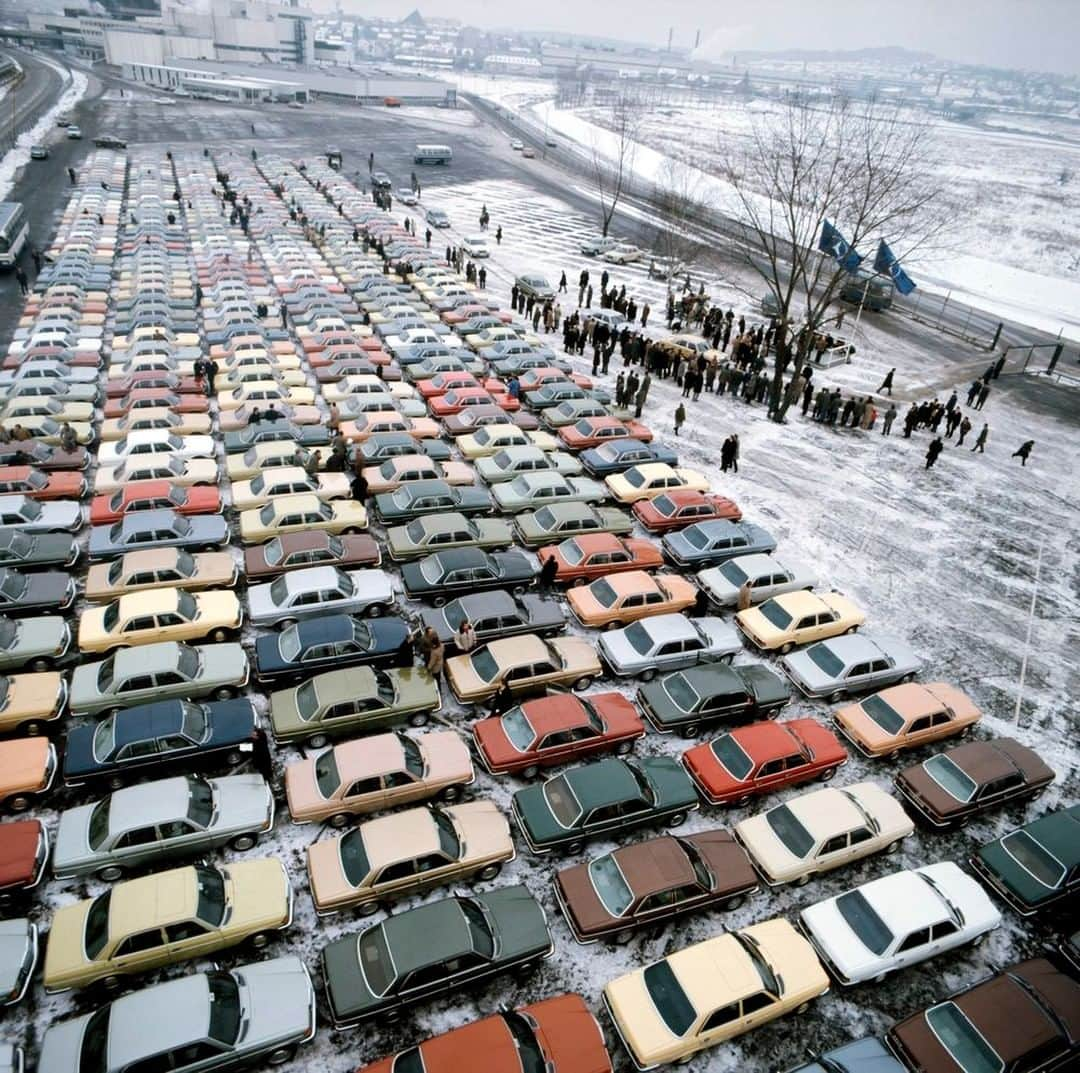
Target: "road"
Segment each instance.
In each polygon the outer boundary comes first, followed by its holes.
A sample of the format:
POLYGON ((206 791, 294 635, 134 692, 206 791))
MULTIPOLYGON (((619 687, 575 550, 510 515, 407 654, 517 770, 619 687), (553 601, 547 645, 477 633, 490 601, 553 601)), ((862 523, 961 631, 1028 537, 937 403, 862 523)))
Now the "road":
POLYGON ((11 90, 0 103, 0 146, 7 150, 21 131, 34 122, 53 102, 61 91, 63 79, 57 70, 26 50, 6 47, 1 51, 14 59, 22 66, 24 73, 23 81, 11 90))

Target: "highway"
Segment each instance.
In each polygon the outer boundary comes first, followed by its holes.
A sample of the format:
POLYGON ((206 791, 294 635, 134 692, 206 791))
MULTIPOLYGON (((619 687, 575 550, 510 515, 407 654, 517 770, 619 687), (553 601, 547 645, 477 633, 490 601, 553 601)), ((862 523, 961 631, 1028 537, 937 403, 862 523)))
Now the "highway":
POLYGON ((21 83, 10 90, 0 103, 0 146, 5 151, 10 148, 20 132, 35 123, 42 113, 48 110, 61 92, 64 81, 57 70, 26 50, 6 46, 2 52, 16 60, 23 67, 24 77, 21 83))

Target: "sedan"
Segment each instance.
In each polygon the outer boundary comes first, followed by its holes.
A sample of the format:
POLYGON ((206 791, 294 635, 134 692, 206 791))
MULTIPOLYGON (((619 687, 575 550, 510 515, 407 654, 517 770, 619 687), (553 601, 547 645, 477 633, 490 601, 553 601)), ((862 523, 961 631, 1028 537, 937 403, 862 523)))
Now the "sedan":
POLYGON ((787 1073, 908 1073, 908 1068, 896 1059, 881 1040, 875 1037, 865 1037, 829 1050, 821 1054, 810 1051, 811 1060, 787 1071, 787 1073))
POLYGON ((811 645, 807 648, 783 657, 780 661, 780 667, 802 693, 809 697, 825 697, 835 702, 852 693, 863 692, 913 678, 923 663, 910 647, 900 640, 883 636, 873 637, 863 634, 839 637, 811 645))
POLYGON ((946 861, 910 870, 905 870, 882 876, 838 896, 815 903, 799 912, 801 925, 827 969, 840 984, 848 986, 872 980, 879 982, 889 973, 969 943, 979 943, 1001 923, 1001 916, 979 883, 966 874, 954 862, 946 861))
POLYGON ((606 854, 556 872, 553 881, 556 899, 577 942, 584 944, 604 940, 622 944, 630 941, 638 928, 656 926, 687 913, 718 908, 733 911, 758 889, 758 879, 744 851, 725 829, 711 829, 680 837, 665 835, 624 846, 606 854))
POLYGON ((211 433, 211 420, 207 412, 178 413, 166 407, 135 409, 126 416, 104 420, 100 432, 101 439, 106 442, 120 440, 133 431, 167 429, 180 436, 205 435, 211 433))
POLYGON ((619 502, 631 504, 643 499, 652 499, 675 490, 692 490, 707 492, 709 485, 707 478, 694 470, 678 469, 664 463, 654 462, 634 466, 623 472, 610 475, 604 479, 609 493, 619 502))
POLYGON ((560 543, 541 548, 536 554, 542 565, 552 558, 556 564, 555 581, 566 584, 579 585, 612 574, 630 571, 647 571, 661 567, 664 560, 653 541, 631 538, 624 539, 609 533, 596 533, 565 540, 560 543))
POLYGON ((98 451, 98 461, 101 466, 115 467, 128 459, 144 455, 169 454, 181 459, 214 458, 215 449, 212 436, 181 436, 169 430, 154 429, 133 432, 122 439, 101 444, 98 451))
POLYGON ((65 619, 57 615, 41 615, 22 618, 0 617, 0 671, 17 670, 27 666, 36 671, 46 670, 68 654, 71 641, 70 629, 65 619))
POLYGON ((0 536, 6 529, 17 528, 21 533, 30 534, 60 532, 73 533, 78 531, 82 524, 81 508, 77 501, 40 502, 26 495, 0 494, 0 536))
POLYGON ((450 446, 442 440, 431 438, 418 439, 404 431, 388 431, 373 434, 359 445, 359 454, 365 465, 373 465, 398 456, 421 453, 438 462, 448 461, 451 456, 450 446))
POLYGON ((209 458, 183 459, 167 454, 155 455, 139 456, 114 467, 99 467, 94 480, 94 491, 100 494, 113 493, 132 483, 160 480, 167 480, 175 486, 217 485, 219 473, 217 462, 209 458))
POLYGON ((386 543, 391 558, 396 561, 414 559, 437 551, 468 547, 485 549, 508 548, 513 542, 513 532, 509 522, 501 519, 470 519, 461 513, 450 512, 442 514, 428 515, 413 520, 406 525, 387 528, 386 543))
POLYGON ((12 568, 25 568, 33 570, 45 566, 58 566, 71 567, 78 560, 80 549, 73 536, 62 533, 28 534, 13 528, 0 531, 0 565, 12 568))
POLYGON ((584 417, 577 423, 561 427, 558 432, 559 437, 569 450, 579 451, 591 448, 598 448, 625 439, 632 439, 642 444, 648 444, 654 439, 653 432, 645 425, 633 419, 621 420, 612 416, 584 417))
POLYGON ((182 515, 217 514, 222 508, 218 488, 211 486, 179 486, 163 480, 131 483, 113 493, 95 496, 90 503, 90 522, 92 526, 102 526, 118 522, 128 513, 152 510, 173 510, 182 515))
POLYGON ((544 637, 554 636, 566 629, 566 617, 560 602, 528 593, 516 597, 502 588, 491 591, 463 596, 448 602, 442 607, 421 611, 421 620, 425 629, 433 629, 442 643, 452 649, 456 649, 459 631, 465 622, 469 623, 478 643, 526 633, 536 633, 544 637))
POLYGON ((511 424, 526 431, 534 431, 540 426, 536 416, 519 410, 511 414, 492 401, 483 405, 466 408, 458 414, 444 418, 442 424, 446 433, 454 438, 472 433, 482 427, 501 424, 511 424))
POLYGON ((229 551, 193 554, 177 548, 151 549, 129 552, 109 562, 92 565, 87 573, 84 594, 88 601, 108 600, 132 592, 168 587, 193 591, 214 587, 232 589, 237 579, 237 569, 229 551))
POLYGON ((120 789, 95 803, 68 809, 61 814, 52 857, 52 870, 57 879, 96 875, 105 882, 114 882, 127 872, 179 857, 195 857, 227 845, 238 851, 250 849, 273 826, 274 802, 269 786, 259 774, 242 774, 207 779, 186 774, 120 789))
POLYGON ((7 567, 0 567, 0 615, 15 615, 46 611, 65 611, 71 608, 75 600, 77 590, 74 577, 64 571, 48 571, 28 573, 7 567))
POLYGON ((377 517, 386 524, 405 522, 427 515, 448 512, 454 512, 467 515, 492 513, 493 508, 490 493, 478 487, 470 486, 454 486, 441 480, 411 482, 403 485, 393 492, 374 496, 374 507, 377 517))
POLYGON ((87 552, 91 559, 107 559, 140 549, 173 547, 195 551, 211 550, 227 544, 229 540, 228 524, 222 516, 216 514, 185 516, 172 509, 141 511, 124 515, 122 520, 110 525, 95 526, 91 529, 87 552))
POLYGON ((649 574, 641 569, 600 578, 583 587, 572 589, 567 595, 567 601, 576 618, 585 626, 619 629, 626 623, 653 616, 680 612, 692 607, 696 601, 697 591, 693 584, 679 575, 670 573, 649 574))
POLYGON ((351 495, 349 479, 344 473, 318 473, 310 476, 301 465, 267 468, 250 481, 237 481, 232 483, 231 496, 234 509, 241 511, 263 507, 275 498, 300 494, 312 494, 325 501, 347 498, 351 495))
POLYGON ((556 472, 534 472, 516 477, 511 481, 495 485, 492 490, 492 496, 496 506, 501 512, 514 514, 529 510, 534 510, 550 504, 581 502, 597 505, 606 498, 604 486, 588 478, 572 477, 567 478, 556 472))
POLYGON ((699 663, 730 662, 741 647, 734 629, 718 618, 703 618, 691 619, 681 613, 670 613, 643 618, 627 627, 603 634, 597 641, 597 647, 604 664, 617 676, 639 676, 646 682, 662 671, 691 667, 699 663))
POLYGON ((475 475, 471 466, 465 463, 452 461, 438 463, 427 454, 414 454, 388 458, 376 466, 365 467, 362 474, 372 494, 391 493, 406 483, 438 481, 453 485, 469 486, 474 483, 475 475))
POLYGON ((585 534, 609 533, 619 536, 629 534, 633 528, 633 523, 626 513, 616 508, 598 506, 594 507, 584 502, 574 501, 553 503, 536 510, 518 514, 513 521, 518 542, 530 547, 554 543, 564 539, 585 534))
POLYGON ((448 992, 459 995, 461 988, 513 970, 520 973, 553 954, 554 946, 542 907, 524 884, 463 897, 452 897, 403 911, 357 935, 345 936, 329 944, 322 952, 322 969, 332 1021, 337 1028, 380 1017, 385 1021, 396 1019, 406 1007, 448 992))
POLYGON ((516 425, 510 423, 484 426, 477 429, 475 433, 461 436, 457 441, 457 446, 466 459, 481 459, 495 455, 505 449, 513 447, 534 447, 544 451, 553 451, 558 443, 549 433, 538 431, 527 432, 516 425))
POLYGON ((82 473, 77 471, 55 471, 49 472, 27 465, 21 466, 0 466, 0 495, 13 494, 26 495, 36 500, 79 499, 86 491, 86 480, 82 473))
POLYGON ((802 589, 811 590, 817 582, 816 576, 805 566, 784 556, 780 557, 768 554, 748 554, 730 559, 718 566, 702 570, 697 576, 697 584, 707 595, 711 604, 720 609, 733 608, 739 605, 740 593, 746 593, 752 606, 776 596, 802 589))
POLYGON ((538 785, 516 791, 511 801, 516 825, 533 853, 546 853, 557 849, 568 854, 577 854, 588 839, 611 836, 644 824, 664 823, 671 828, 681 825, 700 803, 694 786, 678 762, 669 757, 652 756, 633 762, 616 758, 610 758, 572 768, 538 785))
POLYGON ((250 423, 243 427, 224 432, 222 440, 227 454, 241 454, 250 447, 260 443, 281 442, 295 445, 299 447, 312 448, 326 446, 330 441, 330 429, 324 424, 313 424, 299 425, 287 420, 283 419, 276 421, 263 421, 256 423, 250 423))
POLYGON ((721 563, 734 557, 776 550, 776 540, 768 531, 757 525, 743 521, 736 522, 723 519, 713 519, 692 524, 685 528, 665 534, 662 543, 665 556, 676 565, 686 568, 699 569, 721 563))
POLYGON ((377 569, 343 571, 333 566, 314 566, 285 573, 269 583, 253 586, 248 589, 247 598, 251 624, 261 626, 295 622, 331 611, 367 614, 372 617, 381 615, 393 606, 393 587, 390 575, 377 569))
POLYGON ((571 478, 581 473, 582 466, 572 455, 561 451, 548 451, 529 444, 503 448, 490 456, 480 457, 475 464, 476 472, 489 486, 513 480, 517 475, 541 472, 555 472, 571 478))
POLYGON ((656 444, 646 444, 635 439, 619 438, 598 447, 586 449, 579 456, 584 469, 592 476, 602 478, 611 474, 620 473, 635 465, 649 463, 661 463, 676 467, 678 463, 678 456, 675 452, 656 444))
POLYGON ((745 638, 759 650, 789 653, 795 646, 845 634, 853 634, 865 620, 865 613, 845 597, 833 591, 819 595, 804 591, 795 591, 771 598, 758 606, 745 609, 737 613, 735 621, 745 638))
POLYGON ((45 471, 68 470, 83 470, 88 466, 89 454, 85 447, 77 447, 69 451, 35 441, 25 441, 0 445, 0 465, 32 465, 45 471))
POLYGON ((584 418, 610 417, 607 407, 597 399, 590 397, 569 399, 541 411, 540 419, 543 425, 556 432, 567 426, 575 425, 584 418))
POLYGON ((487 552, 475 547, 464 547, 427 555, 417 561, 406 562, 401 571, 401 580, 406 595, 412 599, 430 599, 436 606, 440 606, 459 593, 507 588, 515 595, 522 595, 535 581, 539 569, 534 560, 521 551, 487 552))
POLYGON ((295 533, 321 531, 335 535, 346 534, 353 535, 367 526, 367 511, 362 505, 350 499, 323 500, 317 493, 300 493, 275 497, 267 501, 262 507, 239 511, 239 527, 242 543, 250 544, 295 533))
POLYGON ((601 669, 592 643, 579 638, 556 638, 546 641, 532 633, 520 637, 493 641, 447 661, 445 671, 449 685, 460 700, 475 703, 486 701, 499 694, 509 696, 517 693, 542 691, 551 686, 569 686, 577 692, 585 691, 600 674, 601 669))
MULTIPOLYGON (((37 965, 39 949, 39 935, 37 925, 25 918, 16 918, 0 921, 0 996, 0 1006, 13 1006, 20 1002, 26 994, 37 965)), ((13 871, 14 862, 9 860, 9 855, 5 846, 5 865, 13 871)), ((9 1067, 13 1073, 18 1073, 19 1066, 9 1067)), ((5 1064, 0 1056, 0 1068, 5 1064)))
POLYGON ((709 742, 698 745, 685 752, 681 760, 705 799, 712 804, 734 804, 744 807, 756 795, 819 778, 823 781, 831 780, 840 766, 847 762, 847 751, 831 731, 811 717, 780 723, 765 721, 738 728, 709 742))

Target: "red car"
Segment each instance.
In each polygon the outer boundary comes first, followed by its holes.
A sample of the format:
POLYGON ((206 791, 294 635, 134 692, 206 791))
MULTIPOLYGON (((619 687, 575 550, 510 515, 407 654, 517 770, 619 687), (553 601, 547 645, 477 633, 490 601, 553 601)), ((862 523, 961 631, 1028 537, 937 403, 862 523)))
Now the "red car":
POLYGON ((17 369, 37 361, 62 361, 65 365, 83 367, 98 367, 100 363, 100 354, 95 351, 81 351, 67 347, 42 345, 28 349, 25 353, 9 354, 2 363, 2 369, 17 369))
POLYGON ((153 370, 132 373, 125 377, 107 381, 106 394, 109 399, 122 398, 138 389, 164 389, 181 394, 205 394, 204 388, 199 385, 193 376, 182 376, 176 373, 153 370))
POLYGON ((683 754, 682 762, 706 800, 714 804, 745 804, 754 796, 818 778, 828 781, 847 760, 847 751, 835 734, 815 719, 803 718, 780 723, 767 720, 736 728, 712 741, 694 746, 683 754))
POLYGON ((81 472, 65 471, 56 471, 47 473, 40 469, 27 465, 0 466, 0 494, 24 494, 36 500, 79 499, 87 489, 85 480, 81 472))
POLYGON ((621 420, 614 417, 605 416, 584 418, 572 425, 565 426, 559 429, 559 436, 568 449, 575 451, 598 447, 614 439, 633 438, 645 443, 651 442, 654 434, 647 426, 633 419, 621 420))
POLYGON ((461 371, 439 373, 432 378, 418 381, 415 386, 421 397, 426 400, 445 394, 449 391, 476 388, 481 388, 480 383, 472 373, 461 371))
POLYGON ((121 397, 115 397, 108 400, 104 408, 104 418, 117 418, 125 416, 134 409, 167 408, 177 413, 206 413, 209 408, 209 400, 204 394, 180 393, 167 388, 158 387, 154 388, 140 387, 121 397))
POLYGON ((110 524, 120 520, 126 513, 157 509, 171 509, 180 514, 193 515, 220 513, 222 508, 218 489, 214 486, 194 486, 188 487, 174 486, 168 480, 136 481, 113 493, 97 495, 91 500, 90 521, 92 525, 110 524))
POLYGON ((741 510, 733 501, 722 496, 707 494, 694 490, 674 490, 650 500, 639 500, 633 504, 633 512, 642 525, 651 532, 665 532, 683 528, 694 523, 713 519, 742 520, 741 510))
POLYGON ((608 533, 595 533, 567 539, 557 544, 542 547, 536 552, 542 565, 549 559, 554 559, 557 564, 556 582, 578 585, 609 574, 631 570, 650 570, 663 566, 663 556, 657 545, 648 539, 624 538, 608 533))
POLYGON ((441 319, 448 325, 460 324, 476 316, 489 316, 496 317, 505 324, 512 322, 514 313, 503 310, 493 310, 484 305, 474 304, 466 304, 441 313, 441 319))
POLYGON ((381 560, 381 552, 376 541, 366 534, 332 535, 322 531, 285 534, 260 545, 246 549, 244 553, 244 568, 248 580, 264 579, 299 568, 330 565, 344 569, 368 566, 378 566, 381 560))
POLYGON ((633 747, 633 742, 644 735, 645 726, 634 704, 620 692, 610 692, 581 696, 568 694, 549 696, 524 702, 500 715, 478 720, 473 727, 474 740, 483 766, 494 774, 514 773, 532 779, 541 768, 569 762, 599 752, 629 753, 633 747))
POLYGON ((33 889, 42 878, 49 848, 46 828, 37 820, 22 820, 0 824, 0 906, 10 896, 33 889))
POLYGON ((478 386, 453 390, 428 400, 429 411, 433 417, 442 418, 458 414, 471 407, 495 404, 509 413, 520 409, 520 400, 504 394, 493 395, 478 386))

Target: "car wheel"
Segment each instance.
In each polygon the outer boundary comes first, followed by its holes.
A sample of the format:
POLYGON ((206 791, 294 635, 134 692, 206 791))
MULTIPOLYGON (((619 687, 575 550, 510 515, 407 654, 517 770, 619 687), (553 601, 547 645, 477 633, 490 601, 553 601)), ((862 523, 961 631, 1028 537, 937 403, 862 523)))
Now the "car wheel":
POLYGON ((516 585, 512 587, 511 592, 515 597, 521 597, 525 592, 527 588, 523 585, 516 585))
POLYGON ((859 628, 858 624, 856 624, 851 626, 845 630, 845 634, 853 634, 857 632, 859 628))
POLYGON ((916 672, 912 672, 905 675, 900 679, 901 683, 906 683, 910 682, 914 680, 916 676, 916 672))
POLYGON ((294 618, 286 618, 279 621, 277 624, 282 630, 289 628, 297 624, 297 620, 294 618))
POLYGON ((754 795, 748 794, 744 794, 733 801, 734 805, 737 807, 745 807, 749 805, 754 795))
POLYGON ((873 982, 877 984, 884 982, 888 975, 888 973, 881 973, 873 978, 873 982))
POLYGON ((101 982, 101 986, 106 992, 113 993, 119 989, 121 985, 121 980, 120 976, 114 974, 103 978, 101 982))
POLYGON ((444 788, 441 792, 440 797, 442 801, 449 803, 459 800, 462 794, 462 788, 458 785, 452 785, 444 788))
POLYGON ((211 637, 212 641, 219 643, 226 641, 229 635, 229 631, 223 628, 218 628, 213 631, 211 637))
POLYGON ((976 947, 981 946, 987 940, 987 933, 984 932, 972 939, 969 946, 976 947))
POLYGON ((243 756, 243 754, 237 750, 232 750, 226 754, 225 761, 227 767, 234 767, 241 763, 243 756))
POLYGON ((620 620, 613 620, 608 622, 604 625, 604 629, 610 631, 616 630, 622 628, 623 624, 620 620))
POLYGON ((266 1058, 267 1064, 274 1066, 284 1064, 293 1058, 295 1054, 295 1047, 282 1047, 274 1050, 269 1053, 266 1058))
POLYGON ((31 670, 38 672, 42 672, 50 670, 52 666, 51 660, 44 658, 39 658, 31 661, 31 670))
POLYGON ((633 939, 634 935, 634 929, 630 928, 625 928, 616 932, 612 937, 612 942, 617 945, 625 945, 633 939))
POLYGON ((799 887, 806 886, 809 882, 811 877, 810 873, 805 873, 800 875, 792 881, 792 885, 799 887))
POLYGON ((18 730, 24 735, 32 737, 39 736, 43 733, 44 729, 43 724, 39 721, 33 720, 19 725, 18 730))
POLYGON ((576 577, 572 583, 573 587, 579 587, 583 586, 587 583, 587 579, 584 577, 576 577))
POLYGON ((331 827, 338 828, 344 827, 349 823, 351 816, 347 813, 336 813, 329 818, 328 822, 331 827))
POLYGON ((577 839, 564 844, 563 851, 566 855, 577 855, 581 853, 584 845, 583 840, 577 839))
POLYGON ((897 854, 900 851, 903 839, 898 839, 887 846, 885 850, 886 854, 893 855, 897 854))
POLYGON ((503 866, 499 863, 495 863, 487 866, 480 870, 474 877, 474 881, 481 882, 487 882, 495 879, 500 873, 503 866))
POLYGON ((588 675, 585 675, 576 680, 571 688, 577 692, 581 692, 589 688, 592 683, 592 677, 588 675))
POLYGON ((633 749, 634 744, 632 740, 625 740, 617 743, 613 751, 615 755, 622 756, 628 755, 633 749))
POLYGON ((438 595, 433 598, 433 605, 436 607, 440 607, 444 606, 447 602, 447 597, 444 595, 438 595))
POLYGON ((539 766, 535 764, 531 764, 520 770, 520 777, 527 780, 534 780, 539 774, 539 766))
POLYGON ((1029 800, 1033 801, 1036 800, 1044 794, 1045 787, 1040 787, 1035 790, 1029 795, 1029 800))
POLYGON ((681 737, 685 739, 691 739, 696 737, 700 731, 700 724, 693 722, 684 725, 680 730, 681 737))
POLYGON ((220 700, 225 700, 232 699, 235 694, 235 690, 231 687, 222 687, 214 692, 215 699, 220 700))
POLYGON ((829 781, 835 776, 837 769, 836 767, 830 767, 821 773, 820 777, 822 781, 829 781))
POLYGON ((98 871, 98 876, 102 881, 111 883, 120 879, 124 872, 123 868, 117 865, 110 865, 102 868, 98 871))
POLYGON ((734 911, 743 905, 745 901, 745 896, 741 895, 737 895, 730 898, 723 903, 723 908, 727 911, 734 911))
POLYGON ((356 911, 361 916, 371 916, 378 912, 379 908, 378 902, 374 901, 369 901, 358 906, 356 911))
POLYGON ((230 844, 233 850, 240 852, 245 852, 253 848, 256 844, 257 840, 256 836, 250 833, 246 833, 235 837, 230 844))
POLYGON ((668 817, 665 822, 667 827, 672 828, 681 826, 687 818, 686 813, 682 812, 678 812, 668 817))
POLYGON ((380 604, 371 604, 366 611, 367 617, 374 618, 382 616, 385 610, 384 606, 380 604))
POLYGON ((265 932, 256 932, 249 940, 251 946, 257 950, 261 950, 268 946, 271 937, 265 932))
POLYGON ((781 646, 779 650, 782 655, 785 655, 789 653, 793 650, 794 646, 793 642, 787 642, 781 646))
POLYGON ((121 789, 125 784, 125 779, 120 775, 114 775, 107 780, 107 784, 110 791, 115 791, 121 789))
POLYGON ((314 749, 320 749, 324 747, 328 744, 328 736, 324 733, 318 733, 310 736, 307 740, 308 747, 314 749))
POLYGON ((845 695, 844 690, 835 690, 829 695, 828 699, 830 703, 837 703, 843 700, 845 695))
POLYGON ((426 726, 429 721, 429 713, 425 712, 416 712, 411 714, 408 721, 410 726, 416 728, 426 726))

